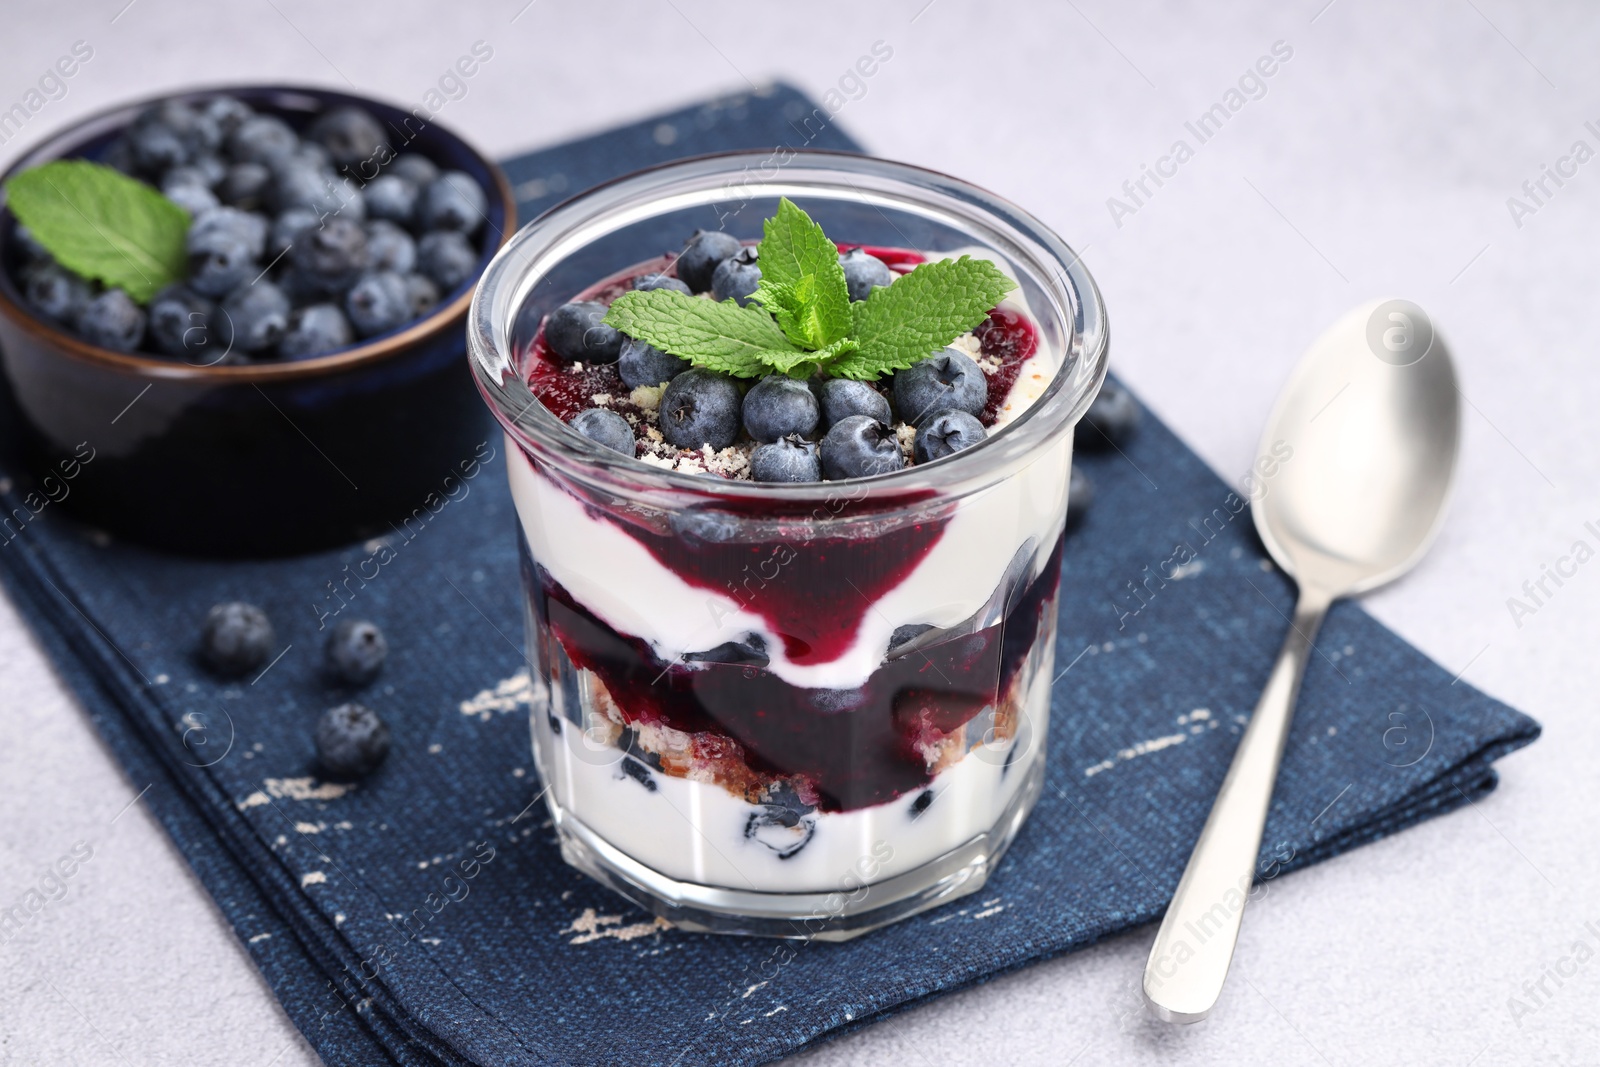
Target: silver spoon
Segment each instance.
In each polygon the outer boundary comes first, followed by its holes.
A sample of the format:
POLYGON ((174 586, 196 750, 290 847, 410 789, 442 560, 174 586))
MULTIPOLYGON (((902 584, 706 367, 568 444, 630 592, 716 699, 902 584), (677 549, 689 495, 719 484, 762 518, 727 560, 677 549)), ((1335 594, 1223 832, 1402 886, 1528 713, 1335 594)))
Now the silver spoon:
POLYGON ((1391 299, 1356 307, 1314 343, 1295 370, 1261 437, 1254 483, 1263 488, 1252 508, 1256 529, 1277 564, 1299 584, 1299 596, 1288 636, 1241 741, 1152 947, 1143 980, 1145 999, 1155 1016, 1172 1023, 1196 1023, 1209 1015, 1224 986, 1256 867, 1263 830, 1300 683, 1320 624, 1332 600, 1375 588, 1411 569, 1439 530, 1456 462, 1459 432, 1459 395, 1449 353, 1420 307, 1391 299))

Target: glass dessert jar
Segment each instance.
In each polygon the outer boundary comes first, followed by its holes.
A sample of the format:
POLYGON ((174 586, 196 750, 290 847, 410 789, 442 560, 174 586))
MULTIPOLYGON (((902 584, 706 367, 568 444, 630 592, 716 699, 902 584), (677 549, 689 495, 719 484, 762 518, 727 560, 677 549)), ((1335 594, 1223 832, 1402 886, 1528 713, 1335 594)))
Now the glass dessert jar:
POLYGON ((1073 430, 1104 378, 1108 337, 1101 297, 1076 254, 1037 220, 982 190, 940 174, 871 158, 787 151, 703 157, 642 172, 589 191, 525 226, 491 263, 475 295, 467 333, 473 373, 507 436, 508 471, 519 520, 533 690, 533 752, 566 860, 641 906, 687 929, 840 941, 980 888, 1027 815, 1042 784, 1073 430), (965 253, 992 261, 1017 284, 990 321, 994 343, 1033 345, 1010 396, 1021 398, 981 443, 940 460, 869 478, 773 485, 672 469, 626 457, 570 430, 530 386, 535 334, 550 311, 707 228, 753 241, 783 196, 798 202, 834 239, 933 258, 965 253))

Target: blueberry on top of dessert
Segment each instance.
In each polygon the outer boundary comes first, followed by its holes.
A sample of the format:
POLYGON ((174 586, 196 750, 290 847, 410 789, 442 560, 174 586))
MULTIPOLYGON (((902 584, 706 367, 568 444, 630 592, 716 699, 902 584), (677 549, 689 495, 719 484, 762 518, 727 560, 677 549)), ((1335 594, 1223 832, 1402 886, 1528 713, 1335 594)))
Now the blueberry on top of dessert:
POLYGON ((166 100, 145 109, 106 151, 104 164, 81 159, 58 160, 23 172, 7 184, 7 203, 18 219, 6 258, 24 298, 37 314, 95 344, 118 351, 173 357, 199 366, 319 357, 402 327, 426 314, 476 272, 487 202, 484 189, 468 173, 441 170, 425 156, 391 149, 388 132, 374 116, 356 106, 331 107, 301 131, 230 96, 200 101, 166 100))
POLYGON ((868 477, 938 460, 978 444, 1009 410, 1007 399, 1024 366, 1040 348, 1028 316, 1000 305, 1015 283, 992 262, 967 256, 929 261, 913 251, 838 245, 795 203, 782 198, 759 243, 746 245, 726 233, 697 231, 677 256, 662 256, 599 283, 548 314, 535 338, 528 366, 530 387, 546 406, 581 435, 644 463, 685 472, 782 484, 868 477))

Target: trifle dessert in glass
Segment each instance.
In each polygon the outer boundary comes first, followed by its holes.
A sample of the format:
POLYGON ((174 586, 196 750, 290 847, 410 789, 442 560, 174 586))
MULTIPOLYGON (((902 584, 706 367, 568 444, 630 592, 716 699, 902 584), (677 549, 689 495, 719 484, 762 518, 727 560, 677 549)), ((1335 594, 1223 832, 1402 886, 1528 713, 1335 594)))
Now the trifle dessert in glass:
POLYGON ((842 940, 981 887, 1042 787, 1073 428, 1104 378, 1107 336, 1101 298, 1076 255, 1036 220, 989 194, 943 175, 863 157, 806 152, 779 165, 763 154, 730 154, 670 164, 598 188, 546 214, 516 235, 486 271, 470 314, 469 347, 478 384, 504 429, 523 557, 535 759, 566 860, 649 910, 688 929, 842 940))

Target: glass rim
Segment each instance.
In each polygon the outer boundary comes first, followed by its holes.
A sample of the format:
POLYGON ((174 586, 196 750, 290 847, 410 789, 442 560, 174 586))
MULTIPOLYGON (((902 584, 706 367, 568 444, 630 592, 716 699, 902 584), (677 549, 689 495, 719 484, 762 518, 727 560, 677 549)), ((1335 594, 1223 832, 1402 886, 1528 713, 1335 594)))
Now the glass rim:
POLYGON ((476 383, 499 424, 517 442, 565 476, 606 483, 609 490, 626 495, 662 491, 714 501, 766 502, 780 508, 849 493, 856 500, 884 500, 933 491, 946 498, 983 488, 1027 465, 1040 450, 1074 428, 1105 379, 1108 353, 1108 325, 1101 294, 1078 254, 1034 216, 980 187, 936 171, 873 157, 822 150, 782 149, 706 154, 643 169, 591 188, 546 211, 520 229, 495 255, 475 288, 467 321, 468 360, 476 383), (731 193, 742 199, 824 197, 916 211, 977 238, 1014 266, 1025 265, 1051 306, 1033 312, 1053 314, 1067 340, 1061 364, 1041 395, 1027 410, 980 444, 940 460, 870 477, 792 484, 740 481, 663 469, 618 454, 574 432, 539 401, 520 372, 511 343, 519 310, 541 277, 567 257, 608 233, 670 211, 729 202, 731 193))

